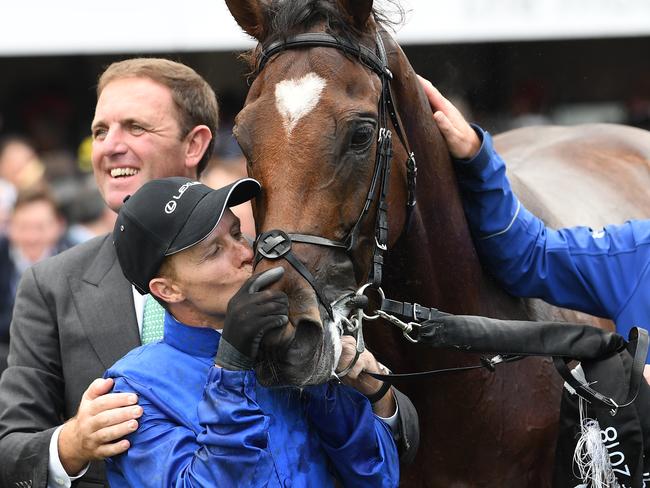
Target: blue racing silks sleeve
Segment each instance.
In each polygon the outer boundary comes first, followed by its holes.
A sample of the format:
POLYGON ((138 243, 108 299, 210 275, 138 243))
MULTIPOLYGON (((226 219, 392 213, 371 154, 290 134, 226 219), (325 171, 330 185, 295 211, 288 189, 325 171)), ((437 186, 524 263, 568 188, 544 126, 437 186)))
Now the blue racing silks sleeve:
POLYGON ((596 231, 586 227, 575 227, 556 230, 548 228, 541 220, 524 208, 512 190, 503 160, 495 151, 490 135, 474 125, 483 142, 479 151, 471 160, 456 160, 456 167, 464 208, 481 260, 508 292, 516 296, 541 298, 555 305, 570 308, 614 320, 619 334, 627 337, 632 326, 650 328, 650 221, 629 221, 622 225, 612 225, 596 231))
POLYGON ((316 430, 324 448, 343 486, 353 488, 382 488, 397 487, 399 483, 399 458, 391 430, 387 425, 374 414, 367 398, 359 392, 345 385, 331 382, 323 385, 306 387, 307 399, 305 406, 306 415, 312 427, 316 430))
POLYGON ((358 392, 342 387, 319 399, 321 417, 307 415, 314 410, 313 397, 294 387, 265 388, 258 384, 254 371, 230 371, 214 366, 213 360, 221 335, 212 329, 186 326, 167 313, 165 317, 165 334, 163 340, 133 349, 104 374, 115 381, 113 391, 135 393, 144 411, 137 430, 127 437, 131 444, 127 452, 106 460, 108 479, 113 488, 130 486, 140 488, 200 487, 255 488, 259 487, 332 488, 337 477, 347 486, 396 486, 398 482, 398 454, 389 428, 373 414, 367 399, 358 392))
POLYGON ((139 395, 139 404, 144 410, 139 429, 128 437, 132 445, 128 451, 107 461, 109 480, 112 487, 256 487, 279 486, 275 476, 273 460, 268 445, 269 418, 262 412, 256 402, 254 374, 250 371, 227 371, 214 367, 209 372, 205 393, 198 406, 192 404, 192 394, 187 397, 187 418, 165 398, 160 398, 147 386, 123 377, 115 378, 114 392, 133 392, 139 395), (194 410, 198 413, 198 426, 191 418, 194 410))

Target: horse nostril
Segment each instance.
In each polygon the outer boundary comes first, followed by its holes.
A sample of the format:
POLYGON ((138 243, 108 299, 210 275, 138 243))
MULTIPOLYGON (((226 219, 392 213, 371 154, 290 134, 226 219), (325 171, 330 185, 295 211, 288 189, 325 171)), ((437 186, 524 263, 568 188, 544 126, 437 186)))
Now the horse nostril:
POLYGON ((302 318, 297 321, 297 323, 294 340, 292 346, 295 350, 307 352, 314 350, 314 346, 320 343, 323 331, 321 323, 309 318, 302 318))

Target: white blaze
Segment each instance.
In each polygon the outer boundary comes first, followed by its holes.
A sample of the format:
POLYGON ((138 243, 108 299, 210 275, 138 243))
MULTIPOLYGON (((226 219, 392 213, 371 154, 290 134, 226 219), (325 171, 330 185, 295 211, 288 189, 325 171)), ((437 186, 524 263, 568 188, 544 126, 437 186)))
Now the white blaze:
POLYGON ((275 88, 276 106, 283 119, 284 125, 289 135, 300 119, 314 109, 318 103, 322 92, 326 84, 325 80, 314 73, 309 73, 296 80, 284 80, 278 83, 275 88))

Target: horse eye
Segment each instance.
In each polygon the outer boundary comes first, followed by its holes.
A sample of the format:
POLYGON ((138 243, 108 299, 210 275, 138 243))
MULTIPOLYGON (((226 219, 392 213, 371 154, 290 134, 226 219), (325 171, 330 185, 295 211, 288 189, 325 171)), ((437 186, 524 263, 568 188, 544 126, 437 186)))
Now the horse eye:
POLYGON ((370 145, 374 137, 374 128, 371 124, 366 124, 355 128, 355 129, 352 135, 350 145, 351 149, 358 151, 366 150, 370 145))

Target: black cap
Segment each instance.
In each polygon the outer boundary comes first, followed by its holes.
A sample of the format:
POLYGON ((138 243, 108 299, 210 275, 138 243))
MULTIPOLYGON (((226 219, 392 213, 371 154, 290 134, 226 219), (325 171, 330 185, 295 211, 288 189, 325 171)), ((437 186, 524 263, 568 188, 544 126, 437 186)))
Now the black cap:
POLYGON ((118 215, 113 234, 114 243, 119 261, 124 274, 141 294, 149 293, 149 281, 156 276, 165 257, 189 248, 206 238, 217 226, 226 208, 243 203, 255 197, 260 192, 260 185, 256 180, 249 178, 239 180, 216 191, 196 181, 181 176, 148 181, 134 195, 127 197, 118 215))

